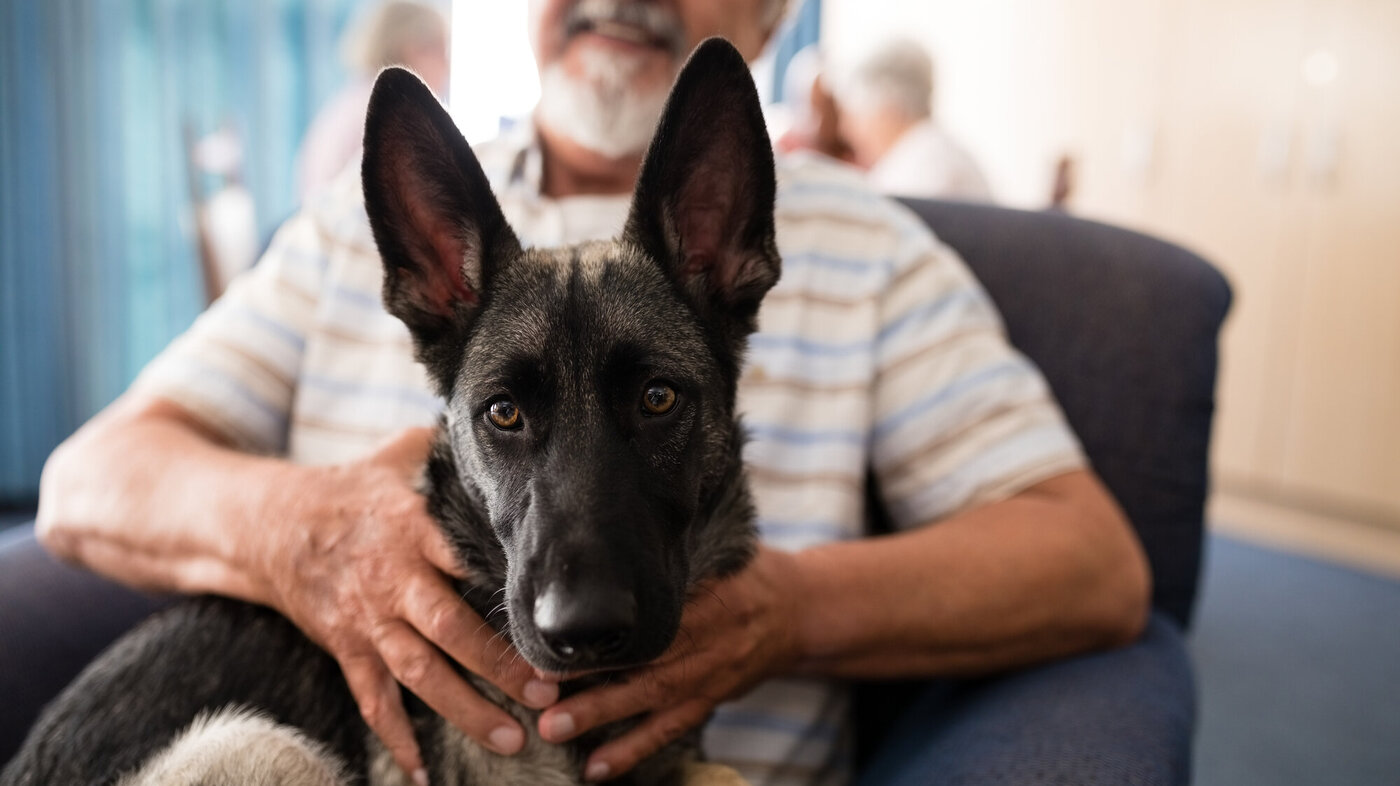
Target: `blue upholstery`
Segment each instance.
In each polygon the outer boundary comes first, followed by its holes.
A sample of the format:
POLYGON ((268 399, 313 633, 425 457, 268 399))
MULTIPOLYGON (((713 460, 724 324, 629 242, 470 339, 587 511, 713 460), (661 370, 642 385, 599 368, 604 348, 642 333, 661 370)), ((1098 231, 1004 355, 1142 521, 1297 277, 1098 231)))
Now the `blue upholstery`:
POLYGON ((0 768, 14 755, 44 704, 54 697, 108 644, 168 600, 142 594, 58 561, 39 548, 31 524, 0 532, 0 768))

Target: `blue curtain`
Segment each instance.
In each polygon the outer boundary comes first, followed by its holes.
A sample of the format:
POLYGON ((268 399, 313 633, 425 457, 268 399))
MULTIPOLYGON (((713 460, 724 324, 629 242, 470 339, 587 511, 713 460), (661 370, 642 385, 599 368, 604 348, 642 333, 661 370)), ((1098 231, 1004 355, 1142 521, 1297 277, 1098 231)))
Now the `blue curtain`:
POLYGON ((820 39, 821 17, 821 0, 802 0, 802 5, 791 17, 780 32, 775 55, 774 80, 771 93, 774 101, 780 102, 786 100, 784 93, 784 79, 788 65, 797 52, 809 45, 817 43, 820 39))
POLYGON ((42 462, 55 445, 125 388, 144 364, 198 315, 203 299, 184 152, 185 128, 199 136, 228 125, 244 142, 246 183, 255 200, 259 230, 266 235, 294 209, 293 152, 316 109, 346 78, 337 59, 336 40, 361 0, 0 0, 0 503, 34 498, 42 462))

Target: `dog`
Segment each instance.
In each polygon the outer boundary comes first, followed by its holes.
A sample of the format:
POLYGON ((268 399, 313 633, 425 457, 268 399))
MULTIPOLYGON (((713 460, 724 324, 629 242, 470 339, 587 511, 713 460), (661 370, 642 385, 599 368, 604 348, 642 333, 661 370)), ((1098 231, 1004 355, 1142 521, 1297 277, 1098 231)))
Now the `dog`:
MULTIPOLYGON (((410 329, 415 354, 446 403, 421 483, 428 505, 468 575, 456 587, 473 609, 540 671, 593 674, 564 685, 566 693, 596 684, 609 671, 638 667, 662 654, 677 635, 683 604, 699 585, 742 569, 755 551, 754 511, 741 460, 743 435, 734 404, 743 355, 761 300, 782 273, 774 236, 775 175, 772 153, 751 76, 739 52, 720 38, 697 47, 677 77, 640 172, 624 231, 617 240, 550 249, 524 249, 509 226, 471 149, 430 91, 409 71, 387 68, 375 84, 367 115, 362 177, 367 212, 384 267, 383 304, 410 329)), ((403 784, 407 780, 362 720, 335 662, 278 613, 239 601, 208 597, 185 601, 149 620, 112 646, 50 705, 1 779, 4 785, 222 783, 403 784)), ((405 694, 432 784, 575 784, 591 749, 634 725, 627 720, 558 746, 537 737, 538 712, 516 704, 492 685, 467 673, 473 686, 520 721, 528 736, 524 752, 511 758, 490 753, 405 694)), ((623 784, 678 784, 717 774, 700 764, 695 731, 617 780, 623 784)))

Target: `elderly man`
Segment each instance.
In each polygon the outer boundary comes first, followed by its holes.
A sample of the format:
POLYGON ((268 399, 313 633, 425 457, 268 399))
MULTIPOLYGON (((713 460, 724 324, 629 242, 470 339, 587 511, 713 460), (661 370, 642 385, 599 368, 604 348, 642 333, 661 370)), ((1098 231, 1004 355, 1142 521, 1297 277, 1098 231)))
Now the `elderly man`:
MULTIPOLYGON (((811 157, 781 164, 777 222, 785 276, 765 302, 740 395, 752 439, 746 453, 766 542, 749 569, 691 603, 675 649, 635 677, 560 700, 557 683, 526 668, 450 590, 444 578, 456 565, 412 485, 439 407, 411 353, 405 330, 379 304, 380 273, 354 172, 282 229, 263 261, 149 367, 131 390, 56 451, 44 472, 38 532, 49 550, 130 585, 176 591, 220 593, 275 607, 336 657, 365 717, 407 772, 421 774, 421 761, 399 697, 401 684, 485 746, 509 755, 523 745, 522 729, 453 674, 453 660, 543 712, 539 731, 549 740, 567 740, 611 719, 643 714, 635 731, 595 751, 586 768, 590 780, 615 777, 719 708, 705 740, 711 757, 734 764, 755 783, 843 783, 850 770, 843 678, 983 674, 1135 640, 1146 620, 1149 577, 1140 547, 1121 514, 1090 471, 1035 370, 1007 346, 990 304, 958 260, 909 213, 867 192, 850 173, 811 157), (862 539, 866 469, 872 468, 899 534, 862 539)), ((477 150, 511 224, 527 243, 554 245, 619 231, 645 146, 676 71, 694 44, 720 34, 756 58, 781 14, 781 0, 535 1, 529 16, 543 94, 530 128, 477 150)))

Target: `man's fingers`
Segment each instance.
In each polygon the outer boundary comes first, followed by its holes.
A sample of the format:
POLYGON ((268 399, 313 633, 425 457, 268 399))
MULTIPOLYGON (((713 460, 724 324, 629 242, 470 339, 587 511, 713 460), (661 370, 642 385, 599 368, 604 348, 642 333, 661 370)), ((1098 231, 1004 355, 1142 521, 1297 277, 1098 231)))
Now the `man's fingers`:
POLYGON ((405 590, 401 613, 422 635, 469 671, 490 681, 517 701, 538 709, 550 706, 558 699, 557 684, 533 679, 533 670, 506 640, 497 634, 440 578, 425 575, 412 580, 405 590))
POLYGON ((663 706, 676 691, 669 679, 670 670, 662 668, 654 668, 628 675, 624 682, 615 682, 579 693, 546 710, 539 719, 538 726, 541 735, 550 742, 564 742, 601 725, 633 716, 659 706, 663 706))
POLYGON ((448 575, 460 578, 465 578, 466 574, 455 551, 449 544, 442 532, 437 525, 429 520, 423 527, 424 534, 420 547, 425 559, 437 569, 448 575))
POLYGON ((589 781, 598 781, 616 777, 628 771, 645 758, 657 752, 664 746, 681 738, 684 734, 702 723, 712 708, 702 700, 696 699, 656 712, 626 734, 598 748, 589 758, 584 771, 584 778, 589 781))
POLYGON ((524 731, 504 710, 480 696, 449 664, 439 651, 406 624, 399 622, 387 622, 375 631, 375 644, 389 669, 397 680, 443 717, 466 734, 492 750, 505 755, 516 754, 524 745, 524 731))
POLYGON ((426 460, 431 448, 434 429, 429 427, 412 427, 404 430, 390 437, 379 446, 374 455, 382 459, 395 463, 401 463, 406 466, 421 466, 426 460))
POLYGON ((380 660, 371 654, 338 659, 347 683, 365 721, 387 748, 397 764, 421 786, 426 785, 426 774, 411 724, 404 709, 398 684, 380 660))

